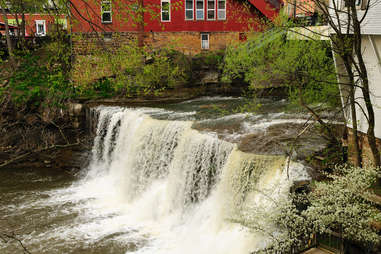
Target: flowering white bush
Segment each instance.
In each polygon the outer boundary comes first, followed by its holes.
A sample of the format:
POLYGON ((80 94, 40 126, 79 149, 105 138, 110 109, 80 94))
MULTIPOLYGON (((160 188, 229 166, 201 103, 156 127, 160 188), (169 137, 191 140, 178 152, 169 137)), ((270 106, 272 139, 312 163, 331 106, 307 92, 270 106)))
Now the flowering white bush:
POLYGON ((361 168, 340 166, 335 168, 333 173, 327 175, 328 181, 321 182, 317 182, 315 188, 309 196, 311 204, 303 214, 312 224, 316 232, 322 233, 337 232, 345 239, 357 242, 362 245, 370 247, 379 244, 381 239, 372 224, 376 222, 381 222, 381 211, 376 208, 376 204, 372 200, 373 194, 370 189, 372 185, 376 182, 378 173, 377 169, 371 168, 361 168))
POLYGON ((298 251, 306 247, 314 234, 329 234, 333 232, 340 233, 343 239, 356 242, 364 248, 370 250, 381 243, 381 237, 377 233, 377 229, 373 226, 375 222, 381 222, 381 211, 377 209, 377 205, 373 200, 374 195, 370 188, 377 181, 378 169, 370 168, 360 168, 344 166, 339 166, 334 169, 333 173, 327 175, 327 180, 315 183, 312 191, 308 194, 297 194, 291 198, 286 198, 278 201, 277 206, 271 214, 264 218, 260 210, 250 211, 251 215, 250 220, 245 220, 245 225, 257 231, 265 232, 271 239, 269 243, 265 249, 253 251, 257 254, 269 253, 298 253, 298 251), (276 226, 277 230, 273 227, 263 227, 262 220, 272 221, 271 225, 276 226), (299 205, 303 206, 306 205, 305 209, 300 209, 299 205))

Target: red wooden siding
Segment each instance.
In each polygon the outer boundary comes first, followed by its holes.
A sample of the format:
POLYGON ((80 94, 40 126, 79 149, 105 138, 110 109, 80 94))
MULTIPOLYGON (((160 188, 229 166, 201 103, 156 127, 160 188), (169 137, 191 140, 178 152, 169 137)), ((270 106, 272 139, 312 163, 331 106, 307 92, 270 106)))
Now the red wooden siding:
MULTIPOLYGON (((26 20, 25 28, 26 32, 25 35, 28 36, 35 36, 36 34, 36 21, 39 20, 44 20, 46 23, 46 32, 49 33, 49 27, 50 25, 55 23, 55 16, 44 14, 25 14, 25 22, 26 20)), ((9 14, 8 13, 7 17, 9 21, 11 21, 16 20, 15 15, 9 14)), ((68 22, 66 18, 66 15, 61 15, 61 16, 57 18, 61 19, 65 19, 66 20, 66 24, 68 24, 68 22)), ((0 22, 4 22, 2 15, 0 15, 0 22)), ((21 23, 21 17, 22 16, 18 15, 19 22, 21 23)), ((14 25, 13 23, 11 24, 14 25)))
MULTIPOLYGON (((216 20, 207 20, 207 0, 204 3, 204 20, 185 20, 185 0, 171 0, 171 17, 169 22, 161 22, 160 0, 137 0, 142 2, 146 10, 144 16, 144 32, 158 32, 163 31, 168 32, 201 31, 213 32, 234 31, 245 31, 252 30, 257 31, 261 29, 262 21, 267 20, 277 14, 279 10, 273 8, 264 0, 250 0, 257 5, 246 3, 245 5, 242 1, 236 0, 226 0, 226 20, 217 20, 217 11, 215 14, 216 20)), ((72 8, 73 20, 73 32, 112 31, 120 32, 141 31, 143 30, 141 26, 139 26, 139 22, 133 21, 132 14, 126 6, 131 6, 131 1, 127 0, 114 1, 112 15, 112 23, 108 24, 102 24, 101 19, 101 8, 100 4, 101 0, 72 0, 75 6, 72 8)), ((217 0, 214 6, 217 6, 217 0)), ((193 4, 195 9, 196 3, 193 4)), ((194 8, 194 14, 196 13, 194 8)))

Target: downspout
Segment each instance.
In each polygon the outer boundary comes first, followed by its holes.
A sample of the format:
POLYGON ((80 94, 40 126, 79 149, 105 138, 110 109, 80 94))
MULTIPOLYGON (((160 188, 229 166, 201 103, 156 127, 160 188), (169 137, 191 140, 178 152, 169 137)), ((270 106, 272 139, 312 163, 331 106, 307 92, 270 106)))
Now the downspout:
POLYGON ((368 35, 368 38, 371 44, 378 63, 377 63, 380 73, 381 71, 381 60, 379 52, 377 48, 377 45, 375 44, 373 39, 371 35, 368 35))

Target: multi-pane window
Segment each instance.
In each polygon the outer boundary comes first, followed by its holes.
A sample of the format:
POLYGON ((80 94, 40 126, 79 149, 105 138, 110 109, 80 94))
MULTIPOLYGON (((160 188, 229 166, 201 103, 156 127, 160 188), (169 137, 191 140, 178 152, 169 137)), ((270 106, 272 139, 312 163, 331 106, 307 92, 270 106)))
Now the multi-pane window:
POLYGON ((192 19, 201 20, 226 20, 226 0, 185 0, 185 20, 194 20, 192 19))
POLYGON ((225 20, 226 18, 226 0, 216 0, 218 1, 217 6, 217 12, 219 13, 217 13, 219 21, 220 20, 225 20))
POLYGON ((112 5, 111 1, 102 1, 101 4, 101 19, 102 23, 111 23, 112 21, 112 5))
POLYGON ((196 0, 196 20, 204 20, 204 0, 196 0))
POLYGON ((194 0, 186 0, 185 5, 185 16, 186 20, 193 20, 194 18, 194 0))
POLYGON ((215 18, 215 0, 208 0, 207 3, 207 19, 210 20, 214 20, 215 18))
POLYGON ((170 21, 170 0, 161 0, 161 21, 165 22, 170 21))
POLYGON ((205 33, 201 33, 201 48, 205 50, 209 49, 209 34, 205 33))

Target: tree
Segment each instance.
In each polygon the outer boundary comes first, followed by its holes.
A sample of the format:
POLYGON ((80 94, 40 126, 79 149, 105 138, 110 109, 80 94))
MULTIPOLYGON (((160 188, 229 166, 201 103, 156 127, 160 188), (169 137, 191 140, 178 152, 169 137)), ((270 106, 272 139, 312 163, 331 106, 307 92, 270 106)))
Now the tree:
MULTIPOLYGON (((11 49, 11 52, 14 53, 12 49, 16 48, 24 50, 26 47, 25 35, 26 27, 26 13, 47 13, 50 1, 46 0, 9 0, 11 1, 0 0, 0 9, 1 9, 4 21, 8 27, 8 16, 11 15, 15 18, 15 24, 12 24, 17 26, 17 44, 15 45, 12 44, 12 40, 7 39, 8 51, 11 49)), ((10 37, 9 31, 10 30, 6 28, 6 35, 10 37)), ((12 59, 14 54, 9 54, 12 59)), ((50 13, 53 15, 58 13, 50 13)))
POLYGON ((376 222, 381 222, 381 213, 373 199, 374 195, 371 190, 371 188, 377 180, 378 174, 376 168, 365 168, 340 166, 335 169, 333 173, 327 175, 328 181, 317 182, 315 187, 309 196, 309 200, 311 204, 302 214, 312 223, 315 232, 320 233, 338 232, 343 239, 359 243, 365 249, 371 250, 376 246, 380 244, 380 235, 377 234, 377 229, 372 225, 376 222))
POLYGON ((331 128, 324 120, 317 109, 310 105, 319 102, 327 102, 326 105, 331 109, 335 109, 339 104, 339 92, 336 78, 334 64, 330 52, 330 45, 325 41, 287 40, 286 38, 287 34, 280 28, 276 27, 263 35, 256 36, 249 39, 247 43, 230 47, 227 51, 225 59, 224 72, 225 80, 231 80, 240 77, 244 77, 245 81, 250 83, 250 89, 255 93, 257 89, 281 86, 288 88, 289 95, 293 103, 296 103, 305 108, 323 128, 332 144, 339 144, 334 132, 331 128))
MULTIPOLYGON (((307 4, 302 1, 296 1, 288 5, 294 5, 294 12, 308 13, 311 12, 311 6, 314 6, 320 23, 328 24, 333 32, 330 35, 310 27, 310 23, 302 21, 292 22, 286 21, 288 17, 281 17, 275 22, 273 30, 267 33, 259 39, 259 43, 249 43, 244 47, 239 47, 234 50, 241 50, 241 53, 236 53, 237 60, 232 60, 232 58, 227 58, 228 63, 227 67, 237 71, 228 70, 228 73, 235 75, 246 75, 246 81, 253 83, 253 80, 264 79, 259 76, 269 73, 277 78, 279 69, 273 70, 274 66, 271 61, 278 55, 279 48, 275 47, 267 47, 270 49, 263 51, 268 54, 267 57, 263 57, 260 48, 264 48, 271 44, 275 33, 280 30, 289 35, 296 34, 297 40, 309 41, 310 42, 325 39, 329 39, 331 43, 331 49, 335 58, 337 63, 342 63, 344 72, 338 73, 339 81, 334 81, 331 79, 326 79, 324 74, 319 77, 324 79, 314 80, 315 87, 328 85, 335 86, 339 85, 345 97, 343 107, 345 112, 348 113, 346 118, 352 125, 353 135, 354 139, 351 145, 354 149, 354 166, 361 166, 361 152, 359 144, 358 123, 358 114, 364 114, 368 125, 367 137, 372 153, 372 161, 375 166, 380 166, 380 154, 377 145, 374 131, 375 125, 375 117, 370 94, 368 74, 366 66, 364 62, 362 44, 361 24, 365 19, 369 9, 379 1, 375 0, 364 1, 364 10, 360 16, 355 0, 345 0, 345 7, 339 6, 337 1, 331 1, 319 0, 312 0, 307 4), (254 75, 247 75, 244 73, 260 67, 261 64, 267 71, 254 75), (260 58, 259 63, 244 57, 250 50, 257 53, 250 56, 253 58, 260 58), (362 96, 355 96, 358 90, 362 92, 362 96), (233 62, 238 66, 232 66, 229 61, 233 62)), ((287 62, 295 68, 290 68, 285 64, 280 71, 285 74, 285 70, 290 70, 289 76, 294 80, 302 73, 295 66, 300 66, 302 71, 304 66, 298 65, 298 59, 294 58, 295 62, 287 62)), ((267 75, 267 83, 275 82, 280 80, 272 78, 267 75)), ((310 78, 303 74, 304 77, 301 84, 306 83, 310 78)), ((299 96, 301 105, 305 104, 304 97, 299 96)), ((307 86, 298 86, 303 91, 307 86)), ((313 115, 317 118, 311 110, 307 110, 313 115)), ((283 79, 282 82, 287 83, 287 79, 283 79)), ((302 47, 308 47, 307 43, 302 47)), ((283 46, 283 50, 289 50, 283 46)), ((299 95, 304 92, 300 91, 299 95)), ((322 74, 327 72, 323 71, 322 74)))
MULTIPOLYGON (((342 61, 345 68, 345 73, 339 73, 344 82, 340 81, 340 85, 344 87, 347 93, 350 109, 350 114, 354 135, 354 142, 353 147, 355 148, 356 158, 355 164, 361 165, 361 158, 358 143, 356 108, 363 114, 364 114, 368 124, 367 137, 372 154, 372 158, 373 164, 377 167, 381 166, 380 155, 377 145, 374 131, 375 127, 375 116, 370 94, 368 72, 363 58, 362 37, 361 27, 370 9, 380 2, 377 0, 360 1, 352 0, 345 0, 342 6, 339 1, 310 0, 316 7, 316 11, 318 11, 322 20, 329 25, 333 32, 329 36, 334 54, 342 61), (360 89, 362 95, 361 99, 356 98, 355 93, 356 89, 360 89), (361 13, 359 10, 358 2, 361 6, 361 13), (363 100, 365 107, 360 104, 363 100)), ((314 31, 307 25, 302 25, 303 29, 320 36, 328 36, 314 31)), ((293 6, 303 12, 309 11, 305 5, 297 5, 293 6)))
MULTIPOLYGON (((270 214, 259 207, 246 212, 252 216, 245 218, 245 225, 255 231, 260 232, 269 237, 270 240, 266 248, 253 252, 257 254, 284 253, 297 253, 309 246, 315 234, 329 234, 337 232, 344 241, 354 242, 365 250, 373 250, 379 246, 381 239, 374 226, 376 222, 381 222, 381 212, 373 200, 374 194, 370 189, 377 179, 377 168, 363 168, 343 166, 339 166, 330 174, 326 175, 327 179, 312 185, 312 192, 297 193, 275 200, 269 199, 269 202, 275 202, 274 208, 270 214)), ((265 200, 268 195, 262 195, 265 200)))
POLYGON ((8 21, 6 13, 6 5, 4 1, 0 1, 0 8, 3 16, 5 27, 6 38, 8 53, 12 64, 14 62, 13 55, 13 46, 11 38, 10 31, 8 23, 8 21))

